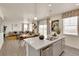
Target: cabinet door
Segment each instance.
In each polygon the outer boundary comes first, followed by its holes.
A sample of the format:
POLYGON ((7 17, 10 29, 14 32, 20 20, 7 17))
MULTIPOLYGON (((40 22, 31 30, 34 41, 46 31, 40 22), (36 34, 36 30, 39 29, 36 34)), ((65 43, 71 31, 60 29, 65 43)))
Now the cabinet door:
POLYGON ((50 45, 42 49, 41 50, 41 56, 52 56, 53 55, 52 50, 52 45, 50 45))
POLYGON ((63 37, 62 42, 62 51, 64 51, 65 45, 65 41, 63 37))
POLYGON ((53 56, 59 56, 62 52, 62 46, 61 48, 62 43, 60 39, 59 41, 56 41, 58 42, 53 43, 53 56))

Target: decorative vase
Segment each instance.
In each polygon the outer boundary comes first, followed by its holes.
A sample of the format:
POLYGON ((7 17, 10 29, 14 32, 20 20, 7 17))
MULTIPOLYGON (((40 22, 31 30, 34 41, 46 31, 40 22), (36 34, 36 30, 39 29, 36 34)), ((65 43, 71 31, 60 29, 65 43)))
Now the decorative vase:
POLYGON ((44 38, 44 35, 40 35, 39 38, 41 40, 45 39, 44 38))

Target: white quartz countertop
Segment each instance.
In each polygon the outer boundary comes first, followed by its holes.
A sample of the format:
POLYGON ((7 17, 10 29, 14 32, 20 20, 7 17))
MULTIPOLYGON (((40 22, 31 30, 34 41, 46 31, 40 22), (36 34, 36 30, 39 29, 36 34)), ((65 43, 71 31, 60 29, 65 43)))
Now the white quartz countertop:
POLYGON ((2 47, 4 41, 2 40, 0 40, 0 51, 2 47))
POLYGON ((28 44, 37 50, 38 50, 47 46, 50 45, 55 42, 65 37, 62 37, 64 36, 60 37, 57 39, 51 41, 49 40, 40 40, 39 37, 30 38, 26 39, 24 39, 27 44, 28 44))

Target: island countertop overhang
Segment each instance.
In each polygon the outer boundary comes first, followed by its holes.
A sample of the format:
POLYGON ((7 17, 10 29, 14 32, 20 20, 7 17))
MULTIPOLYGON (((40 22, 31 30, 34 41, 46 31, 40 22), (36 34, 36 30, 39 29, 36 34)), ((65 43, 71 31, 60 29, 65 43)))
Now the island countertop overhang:
POLYGON ((56 39, 51 41, 49 40, 40 40, 39 37, 30 38, 26 39, 24 39, 25 42, 34 48, 34 49, 39 50, 41 49, 54 43, 57 42, 57 41, 62 39, 66 37, 62 36, 56 39))

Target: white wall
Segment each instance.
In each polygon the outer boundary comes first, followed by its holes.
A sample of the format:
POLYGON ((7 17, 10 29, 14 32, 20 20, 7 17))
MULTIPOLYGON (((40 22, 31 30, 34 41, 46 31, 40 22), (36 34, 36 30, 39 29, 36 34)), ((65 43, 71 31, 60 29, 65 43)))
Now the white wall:
POLYGON ((66 40, 66 45, 79 49, 79 35, 78 37, 76 36, 67 36, 65 42, 66 40))
POLYGON ((1 49, 4 41, 3 38, 4 40, 3 35, 3 28, 2 23, 3 25, 3 15, 1 9, 0 10, 0 49, 1 49))
POLYGON ((2 23, 2 19, 0 17, 0 32, 2 32, 1 23, 2 25, 1 21, 2 23))
POLYGON ((4 16, 3 18, 3 13, 1 7, 0 8, 0 31, 1 33, 3 31, 3 27, 2 27, 4 16))
MULTIPOLYGON (((79 49, 79 36, 70 36, 64 35, 66 36, 65 43, 67 45, 72 47, 77 48, 79 49)), ((59 25, 61 30, 61 34, 63 34, 62 29, 63 31, 63 22, 62 24, 63 21, 61 15, 54 15, 56 16, 52 16, 51 20, 57 20, 58 18, 59 22, 59 25)))

